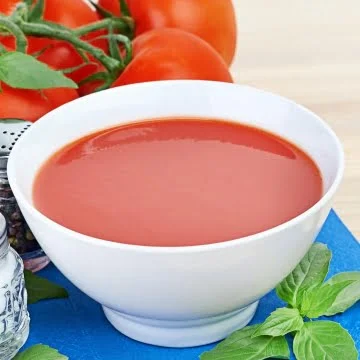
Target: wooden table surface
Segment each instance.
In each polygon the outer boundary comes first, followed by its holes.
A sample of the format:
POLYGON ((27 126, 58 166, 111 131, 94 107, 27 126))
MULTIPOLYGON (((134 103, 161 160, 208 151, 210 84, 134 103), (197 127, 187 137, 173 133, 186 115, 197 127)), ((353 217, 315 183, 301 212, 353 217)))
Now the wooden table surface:
POLYGON ((234 0, 239 26, 239 40, 236 58, 232 69, 237 82, 265 89, 293 99, 314 111, 330 124, 342 141, 346 155, 346 167, 344 181, 335 199, 335 208, 342 219, 359 240, 360 236, 360 19, 360 0, 318 0, 314 1, 294 0, 234 0))

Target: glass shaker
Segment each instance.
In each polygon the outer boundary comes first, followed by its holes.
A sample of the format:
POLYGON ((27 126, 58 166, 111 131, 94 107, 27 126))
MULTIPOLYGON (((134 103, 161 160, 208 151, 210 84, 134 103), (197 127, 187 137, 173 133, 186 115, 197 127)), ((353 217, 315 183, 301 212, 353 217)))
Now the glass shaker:
POLYGON ((44 268, 50 261, 39 245, 31 231, 22 214, 15 198, 12 192, 7 176, 7 162, 11 151, 16 142, 31 125, 33 123, 22 120, 14 119, 0 119, 0 212, 6 217, 10 245, 19 253, 23 260, 25 268, 34 272, 44 268))
POLYGON ((26 341, 29 334, 29 315, 27 309, 27 296, 23 272, 24 269, 22 259, 9 245, 7 235, 5 218, 0 213, 0 306, 0 360, 11 360, 16 354, 26 341))

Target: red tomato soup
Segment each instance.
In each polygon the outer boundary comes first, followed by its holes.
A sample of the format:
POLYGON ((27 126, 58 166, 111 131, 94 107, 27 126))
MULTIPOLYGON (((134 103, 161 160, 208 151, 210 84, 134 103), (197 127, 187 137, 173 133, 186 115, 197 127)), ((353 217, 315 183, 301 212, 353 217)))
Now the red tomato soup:
POLYGON ((322 179, 319 170, 313 160, 296 146, 277 136, 256 128, 226 121, 194 118, 170 118, 152 120, 118 126, 86 136, 66 146, 53 155, 42 167, 34 183, 33 195, 36 208, 49 218, 68 228, 87 235, 115 242, 151 246, 186 246, 215 243, 242 237, 266 230, 290 220, 313 206, 322 197, 322 179))

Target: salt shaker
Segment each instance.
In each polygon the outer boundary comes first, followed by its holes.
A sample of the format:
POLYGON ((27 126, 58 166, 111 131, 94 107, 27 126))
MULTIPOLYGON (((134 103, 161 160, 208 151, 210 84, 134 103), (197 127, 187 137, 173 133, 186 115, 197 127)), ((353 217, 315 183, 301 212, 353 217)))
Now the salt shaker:
POLYGON ((29 333, 29 317, 27 309, 27 296, 23 272, 24 269, 22 259, 9 245, 7 234, 7 229, 5 217, 0 214, 0 306, 0 360, 11 360, 26 341, 29 333))
POLYGON ((45 254, 36 240, 24 218, 13 194, 7 176, 7 162, 11 151, 16 142, 31 125, 32 123, 27 121, 15 119, 1 119, 0 122, 0 212, 6 217, 10 245, 19 253, 23 260, 25 268, 34 272, 43 268, 49 263, 49 259, 45 254))

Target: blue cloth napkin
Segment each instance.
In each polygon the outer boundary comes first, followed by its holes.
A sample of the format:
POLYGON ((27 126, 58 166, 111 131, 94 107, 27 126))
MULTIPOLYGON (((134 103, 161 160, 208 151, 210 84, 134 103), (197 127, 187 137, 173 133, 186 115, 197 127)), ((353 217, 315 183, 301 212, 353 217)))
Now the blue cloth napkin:
MULTIPOLYGON (((184 360, 197 359, 202 352, 212 349, 214 345, 185 349, 174 349, 162 348, 143 344, 130 339, 115 330, 107 321, 99 305, 71 284, 52 264, 39 274, 62 285, 68 290, 70 295, 70 299, 45 301, 30 306, 31 324, 30 336, 24 348, 40 343, 46 344, 57 349, 72 360, 184 360)), ((317 240, 328 245, 333 254, 329 276, 338 272, 360 270, 360 245, 334 212, 331 212, 317 240)), ((351 334, 355 340, 357 348, 360 349, 360 303, 341 315, 335 316, 331 319, 340 322, 351 334)), ((262 299, 252 323, 253 324, 261 322, 275 309, 283 305, 273 291, 262 299)))

